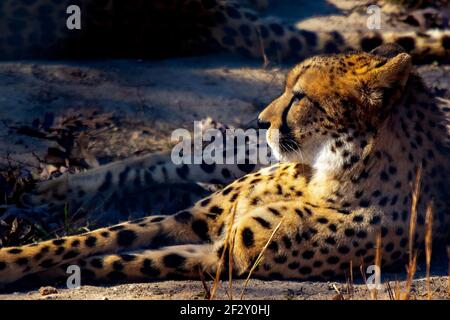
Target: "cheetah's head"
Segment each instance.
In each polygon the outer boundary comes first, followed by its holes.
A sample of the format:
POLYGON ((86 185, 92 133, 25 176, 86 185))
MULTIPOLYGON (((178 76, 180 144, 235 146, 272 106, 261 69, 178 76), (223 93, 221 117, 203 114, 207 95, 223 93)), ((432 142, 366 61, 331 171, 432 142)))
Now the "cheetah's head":
POLYGON ((338 165, 345 161, 336 149, 340 147, 348 153, 363 148, 361 141, 368 138, 367 135, 374 135, 388 117, 395 104, 401 97, 411 72, 411 57, 395 48, 378 47, 373 53, 356 53, 314 57, 303 62, 294 67, 287 76, 284 93, 263 110, 258 119, 260 127, 268 129, 267 140, 277 157, 282 161, 298 161, 315 167, 325 157, 329 160, 334 152, 338 165))

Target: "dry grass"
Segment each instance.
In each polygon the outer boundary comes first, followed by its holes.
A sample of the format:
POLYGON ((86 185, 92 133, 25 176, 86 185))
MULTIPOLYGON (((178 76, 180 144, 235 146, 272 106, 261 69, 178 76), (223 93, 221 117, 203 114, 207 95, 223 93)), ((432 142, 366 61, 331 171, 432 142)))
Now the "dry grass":
MULTIPOLYGON (((380 273, 381 273, 381 249, 381 230, 380 230, 377 235, 376 240, 376 247, 375 264, 380 273)), ((378 289, 376 286, 375 288, 371 290, 371 299, 376 300, 378 299, 378 289)), ((381 280, 381 274, 379 276, 381 280)))
POLYGON ((426 218, 425 222, 426 224, 425 243, 426 265, 426 278, 427 294, 428 300, 432 300, 432 295, 430 283, 430 268, 431 264, 432 246, 432 232, 433 220, 432 207, 432 203, 427 204, 426 214, 426 218))
POLYGON ((271 235, 267 241, 265 245, 260 252, 247 277, 241 292, 240 297, 241 301, 243 299, 245 290, 246 289, 251 276, 253 272, 259 264, 261 261, 263 257, 263 255, 268 246, 272 240, 275 234, 278 231, 284 219, 283 217, 273 231, 271 235))
MULTIPOLYGON (((394 281, 394 287, 389 281, 384 284, 385 290, 390 300, 409 300, 412 298, 411 291, 413 280, 417 269, 418 251, 416 247, 415 238, 417 223, 418 206, 420 193, 421 177, 422 171, 419 166, 415 180, 412 185, 412 200, 409 224, 409 235, 408 250, 409 256, 406 268, 407 273, 404 286, 397 280, 394 281)), ((207 299, 214 299, 217 289, 225 255, 226 250, 229 250, 229 271, 228 288, 224 288, 229 299, 233 300, 233 257, 234 239, 233 226, 236 210, 236 203, 232 209, 229 225, 223 252, 217 266, 216 277, 210 277, 214 279, 212 290, 209 290, 202 275, 202 283, 204 283, 205 295, 207 299)), ((430 276, 432 249, 433 217, 432 202, 427 204, 425 215, 425 246, 426 268, 426 295, 428 300, 433 299, 433 293, 431 289, 431 280, 430 276)), ((353 261, 350 261, 349 274, 346 274, 346 286, 342 292, 334 283, 333 288, 337 294, 331 299, 336 300, 350 300, 354 298, 353 261)), ((283 218, 275 228, 264 246, 258 256, 250 270, 241 290, 239 299, 244 299, 244 294, 253 273, 262 260, 265 251, 283 222, 283 218)), ((375 264, 381 271, 382 259, 382 240, 381 230, 377 233, 376 240, 375 264)), ((369 294, 370 299, 375 300, 379 299, 379 288, 369 288, 364 270, 365 270, 364 262, 361 260, 360 268, 361 274, 369 294)), ((450 300, 450 245, 447 249, 449 262, 448 273, 448 296, 450 300)))
POLYGON ((414 248, 414 240, 416 228, 417 220, 417 205, 419 200, 420 192, 420 187, 422 171, 422 168, 419 166, 413 186, 411 211, 409 225, 409 238, 408 247, 409 259, 407 267, 407 274, 406 285, 403 291, 396 293, 396 297, 397 297, 401 300, 409 300, 411 297, 411 288, 413 279, 416 272, 417 266, 417 260, 418 252, 414 248))
POLYGON ((221 257, 218 262, 216 268, 216 273, 211 291, 210 298, 212 300, 214 299, 216 294, 222 270, 223 264, 227 250, 231 253, 228 255, 232 257, 233 247, 229 247, 230 243, 230 239, 234 238, 233 232, 233 228, 236 211, 237 203, 238 205, 238 199, 233 205, 231 209, 231 213, 230 218, 228 222, 228 227, 226 236, 221 257))

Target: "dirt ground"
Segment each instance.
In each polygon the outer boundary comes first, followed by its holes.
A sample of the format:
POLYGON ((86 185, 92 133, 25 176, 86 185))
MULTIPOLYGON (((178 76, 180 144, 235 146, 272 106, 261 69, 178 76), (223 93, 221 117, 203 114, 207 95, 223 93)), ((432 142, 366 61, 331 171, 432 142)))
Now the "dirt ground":
MULTIPOLYGON (((279 66, 275 63, 265 68, 261 61, 247 60, 227 54, 217 54, 209 56, 182 58, 159 61, 140 61, 134 60, 50 62, 46 61, 0 62, 0 163, 10 162, 23 164, 31 168, 39 168, 38 157, 45 153, 51 142, 13 134, 10 127, 32 123, 37 118, 41 120, 46 112, 60 115, 69 112, 96 110, 102 113, 112 112, 121 119, 120 125, 115 125, 100 133, 90 143, 90 148, 98 159, 120 159, 131 155, 166 150, 170 147, 170 134, 175 128, 183 127, 193 131, 193 121, 209 117, 227 124, 242 126, 255 119, 259 111, 281 91, 285 72, 289 66, 279 66)), ((126 284, 105 287, 83 286, 78 289, 68 289, 58 288, 58 293, 44 296, 37 291, 8 294, 0 294, 0 299, 205 299, 205 291, 200 281, 166 281, 141 284, 126 284)), ((340 291, 347 298, 348 287, 345 282, 260 281, 251 279, 243 299, 334 299, 340 291)), ((442 99, 450 99, 450 66, 432 65, 418 67, 418 71, 442 99)), ((431 290, 435 299, 449 299, 449 287, 447 259, 442 257, 432 261, 431 290)), ((336 7, 327 7, 327 17, 316 19, 304 18, 300 26, 314 28, 322 20, 322 25, 338 25, 344 29, 350 22, 348 13, 336 12, 336 7)), ((413 284, 412 299, 425 299, 426 292, 423 266, 419 266, 417 277, 413 284)), ((405 280, 405 274, 386 274, 378 298, 389 299, 386 287, 388 280, 393 288, 395 280, 405 280)), ((355 282, 352 299, 369 299, 369 291, 365 284, 355 282)), ((233 285, 233 297, 238 299, 245 280, 234 280, 233 285)), ((227 298, 228 282, 221 282, 218 295, 219 299, 227 298)), ((355 1, 332 1, 347 9, 355 5, 355 1)), ((351 13, 352 21, 361 22, 361 15, 351 13)), ((277 13, 286 12, 287 8, 279 7, 277 13)))

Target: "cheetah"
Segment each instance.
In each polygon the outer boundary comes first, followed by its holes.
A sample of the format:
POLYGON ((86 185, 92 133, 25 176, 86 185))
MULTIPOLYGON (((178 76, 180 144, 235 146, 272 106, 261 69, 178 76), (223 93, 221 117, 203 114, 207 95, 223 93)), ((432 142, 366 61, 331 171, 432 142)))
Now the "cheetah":
MULTIPOLYGON (((229 185, 196 203, 193 207, 168 216, 151 216, 78 235, 17 247, 0 248, 0 284, 9 285, 34 274, 48 283, 72 264, 80 265, 83 282, 147 281, 157 279, 183 278, 198 279, 200 272, 230 271, 236 276, 246 275, 256 262, 260 261, 251 275, 265 279, 330 279, 341 276, 350 268, 373 264, 378 242, 383 266, 394 266, 408 257, 409 225, 413 185, 420 171, 420 192, 417 201, 417 224, 412 241, 415 247, 421 246, 425 233, 425 209, 430 205, 434 216, 433 235, 436 242, 447 240, 450 220, 448 115, 443 108, 443 103, 430 92, 413 69, 410 56, 395 45, 383 45, 370 53, 360 52, 312 57, 296 65, 287 75, 284 92, 259 114, 259 127, 267 129, 267 141, 281 162, 243 175, 229 185), (275 130, 279 131, 279 144, 274 139, 275 130)), ((85 173, 80 178, 66 181, 72 191, 64 194, 47 186, 34 195, 34 200, 61 201, 61 196, 77 198, 80 190, 99 193, 121 188, 126 181, 176 181, 182 179, 208 179, 224 176, 224 167, 175 165, 160 160, 148 167, 143 159, 113 164, 103 168, 102 175, 85 173)), ((242 170, 235 169, 238 176, 242 170)))
POLYGON ((0 2, 0 59, 46 58, 112 58, 116 57, 159 58, 173 55, 206 53, 219 48, 252 58, 262 58, 279 62, 291 60, 298 61, 317 54, 343 52, 347 50, 362 50, 367 52, 384 43, 396 43, 402 46, 413 58, 415 62, 430 62, 436 60, 448 62, 450 57, 450 30, 431 30, 426 32, 406 31, 370 31, 365 28, 359 31, 350 32, 302 30, 269 17, 263 17, 256 11, 242 4, 249 3, 254 9, 267 7, 269 1, 191 0, 155 1, 133 0, 128 1, 112 0, 99 1, 91 0, 62 0, 58 1, 46 0, 7 0, 0 2), (66 25, 69 6, 77 4, 81 10, 81 29, 69 30, 66 25), (166 23, 173 20, 177 23, 166 23))

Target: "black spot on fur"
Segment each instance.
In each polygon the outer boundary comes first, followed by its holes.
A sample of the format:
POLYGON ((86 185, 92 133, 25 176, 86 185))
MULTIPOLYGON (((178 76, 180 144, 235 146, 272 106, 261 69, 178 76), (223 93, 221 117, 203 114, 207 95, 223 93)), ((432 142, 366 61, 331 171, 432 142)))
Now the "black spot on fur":
POLYGON ((444 49, 449 50, 450 48, 450 36, 444 36, 442 39, 442 45, 444 49))
POLYGON ((313 258, 314 254, 315 254, 314 251, 307 250, 302 253, 302 257, 305 259, 309 259, 313 258))
POLYGON ((186 224, 191 220, 193 216, 192 215, 189 211, 182 211, 178 213, 174 216, 175 221, 179 222, 180 223, 186 224))
POLYGON ((163 262, 166 267, 171 268, 181 268, 186 260, 186 258, 178 254, 172 253, 173 254, 169 254, 163 257, 163 262))
POLYGON ((305 38, 306 42, 309 46, 315 47, 317 44, 317 35, 313 32, 305 30, 299 30, 299 34, 305 38))
POLYGON ((297 53, 302 50, 302 45, 300 41, 297 38, 293 37, 288 41, 290 49, 294 52, 292 53, 297 53))
POLYGON ((322 224, 326 224, 328 223, 328 219, 327 219, 324 217, 319 217, 317 220, 318 223, 322 224))
POLYGON ((107 278, 112 281, 122 281, 126 279, 127 278, 125 274, 123 272, 119 271, 112 271, 107 274, 107 278))
POLYGON ((200 206, 204 207, 208 206, 211 201, 211 198, 207 198, 200 201, 200 206))
POLYGON ((382 40, 381 38, 376 36, 377 37, 363 37, 361 40, 361 46, 362 50, 367 52, 381 45, 382 44, 382 40))
POLYGON ((356 235, 358 238, 366 238, 367 236, 367 232, 363 230, 361 230, 357 232, 356 235))
POLYGON ((231 6, 227 6, 226 8, 226 12, 228 16, 234 19, 238 19, 241 18, 241 15, 239 11, 233 7, 231 6))
POLYGON ((223 168, 221 171, 223 177, 225 178, 229 178, 231 177, 231 173, 230 172, 227 168, 223 168))
POLYGON ((280 216, 281 215, 280 212, 276 209, 269 207, 268 209, 270 212, 276 216, 280 216))
POLYGON ((119 174, 119 186, 123 186, 125 184, 128 174, 130 170, 130 169, 131 168, 127 167, 119 174))
POLYGON ((136 256, 131 254, 121 254, 120 256, 123 261, 127 262, 134 261, 136 258, 136 256))
POLYGON ((16 261, 16 264, 20 266, 26 265, 28 262, 28 258, 22 257, 20 259, 19 257, 16 261))
POLYGON ((135 232, 131 230, 122 230, 118 232, 117 237, 117 241, 118 245, 126 247, 131 246, 133 243, 137 238, 137 236, 135 232))
POLYGON ((332 256, 328 258, 327 261, 330 264, 336 264, 338 263, 340 259, 339 258, 335 256, 332 256))
POLYGON ((206 172, 206 173, 210 173, 214 172, 216 166, 215 163, 209 164, 207 164, 203 162, 200 166, 202 170, 206 172))
POLYGON ((76 239, 77 240, 73 240, 71 244, 72 247, 78 247, 80 245, 80 241, 76 239))
POLYGON ((66 240, 64 239, 56 239, 52 241, 53 244, 57 246, 64 244, 66 240))
POLYGON ((339 246, 338 248, 338 252, 342 254, 346 254, 351 250, 346 246, 339 246))
POLYGON ((160 274, 160 270, 154 267, 153 268, 153 264, 152 260, 148 259, 145 259, 140 270, 143 274, 153 278, 159 276, 160 274))
POLYGON ((192 222, 192 229, 195 234, 202 240, 205 241, 209 241, 210 239, 210 237, 208 231, 208 226, 206 222, 203 220, 199 219, 192 222))
POLYGON ((64 260, 66 260, 74 258, 78 256, 79 254, 79 252, 75 251, 71 250, 73 251, 68 251, 63 257, 64 260))
POLYGON ((111 186, 112 179, 112 175, 111 171, 108 171, 105 177, 105 179, 98 189, 99 192, 104 192, 108 190, 111 186))
POLYGON ((415 49, 415 39, 412 37, 401 37, 395 40, 396 43, 405 49, 405 51, 409 52, 415 49))
POLYGON ((282 239, 286 248, 286 249, 290 249, 292 246, 292 242, 288 236, 286 234, 282 239))
POLYGON ((50 268, 56 265, 56 263, 54 263, 52 259, 48 259, 44 260, 38 265, 44 268, 50 268))
POLYGON ((189 167, 186 164, 182 165, 183 166, 177 168, 176 171, 179 176, 183 179, 187 179, 187 177, 189 173, 189 167))
POLYGON ((210 213, 217 215, 222 213, 223 211, 224 210, 220 207, 218 206, 214 206, 210 208, 210 213))
POLYGON ((299 269, 299 273, 303 275, 306 275, 311 273, 312 271, 313 270, 309 267, 304 266, 306 267, 302 267, 299 269))
POLYGON ((95 246, 97 241, 96 237, 92 236, 90 236, 85 240, 85 244, 87 247, 91 247, 91 248, 95 246))
POLYGON ((352 229, 348 228, 347 230, 346 228, 344 232, 347 237, 353 237, 355 235, 355 231, 352 229))
POLYGON ((267 221, 264 219, 260 217, 253 217, 253 219, 259 223, 263 228, 267 229, 271 229, 271 224, 267 221))
POLYGON ((288 258, 284 255, 279 255, 274 258, 274 262, 278 264, 282 264, 286 263, 287 259, 288 258))
POLYGON ((282 26, 278 24, 274 23, 273 23, 269 25, 269 28, 273 31, 275 35, 280 36, 282 36, 284 34, 284 30, 282 26))
POLYGON ((14 248, 13 249, 9 249, 7 252, 11 254, 20 254, 22 251, 22 249, 14 248))
POLYGON ((278 245, 279 244, 275 241, 271 241, 269 245, 268 244, 268 249, 273 250, 271 251, 277 252, 279 248, 278 245))
POLYGON ((254 244, 254 236, 253 231, 249 228, 247 227, 243 229, 241 234, 242 240, 244 245, 248 248, 252 247, 254 244))
POLYGON ((162 221, 165 220, 165 217, 154 217, 156 218, 152 218, 150 222, 153 223, 157 223, 162 221))
POLYGON ((98 258, 95 258, 90 261, 91 266, 97 269, 99 269, 103 268, 103 262, 102 260, 98 258))

